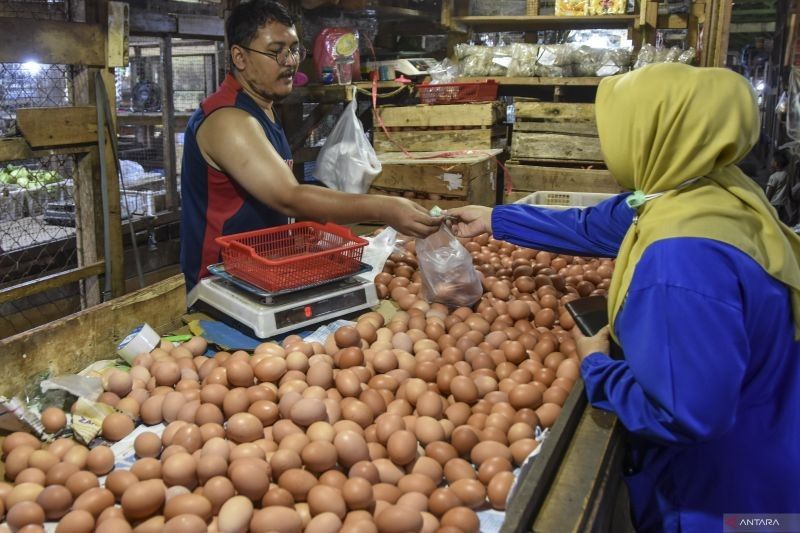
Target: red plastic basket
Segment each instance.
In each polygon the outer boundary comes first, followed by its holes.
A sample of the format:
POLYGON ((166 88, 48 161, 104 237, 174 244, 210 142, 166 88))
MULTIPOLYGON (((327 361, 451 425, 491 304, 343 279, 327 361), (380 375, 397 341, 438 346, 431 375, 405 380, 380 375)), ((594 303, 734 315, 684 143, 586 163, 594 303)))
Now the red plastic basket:
POLYGON ((498 86, 496 81, 490 79, 485 82, 456 83, 446 84, 422 84, 417 86, 418 93, 421 103, 426 104, 446 104, 493 101, 497 98, 498 86))
POLYGON ((222 248, 222 258, 227 272, 267 291, 276 292, 317 284, 355 272, 361 268, 360 260, 367 241, 352 234, 349 229, 335 224, 320 224, 312 222, 301 222, 266 229, 220 237, 215 240, 222 248))

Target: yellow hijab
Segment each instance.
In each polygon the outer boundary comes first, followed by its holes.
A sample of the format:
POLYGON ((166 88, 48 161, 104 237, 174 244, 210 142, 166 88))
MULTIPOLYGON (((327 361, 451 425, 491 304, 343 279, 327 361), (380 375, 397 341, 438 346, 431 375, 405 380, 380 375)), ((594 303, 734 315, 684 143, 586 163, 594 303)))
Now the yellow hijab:
POLYGON ((796 338, 800 338, 800 238, 780 222, 760 188, 734 165, 745 156, 757 140, 759 129, 759 115, 753 92, 745 78, 724 68, 697 68, 675 63, 651 65, 631 73, 604 79, 599 86, 596 102, 596 116, 601 146, 607 166, 618 183, 627 189, 641 191, 645 194, 664 193, 638 208, 638 221, 631 226, 621 245, 609 290, 609 315, 613 330, 614 319, 622 306, 637 264, 649 245, 659 240, 675 237, 702 237, 730 244, 753 258, 773 277, 790 287, 796 338))

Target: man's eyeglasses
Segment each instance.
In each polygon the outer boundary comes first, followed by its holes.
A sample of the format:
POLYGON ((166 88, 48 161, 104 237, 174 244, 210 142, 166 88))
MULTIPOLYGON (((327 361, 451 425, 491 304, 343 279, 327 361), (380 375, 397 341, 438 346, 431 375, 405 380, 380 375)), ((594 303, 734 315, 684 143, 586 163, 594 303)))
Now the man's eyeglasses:
POLYGON ((305 59, 307 51, 304 47, 300 46, 285 48, 278 52, 270 51, 265 52, 257 50, 242 45, 238 45, 243 49, 269 57, 276 61, 279 65, 284 66, 288 65, 292 61, 297 65, 305 59))

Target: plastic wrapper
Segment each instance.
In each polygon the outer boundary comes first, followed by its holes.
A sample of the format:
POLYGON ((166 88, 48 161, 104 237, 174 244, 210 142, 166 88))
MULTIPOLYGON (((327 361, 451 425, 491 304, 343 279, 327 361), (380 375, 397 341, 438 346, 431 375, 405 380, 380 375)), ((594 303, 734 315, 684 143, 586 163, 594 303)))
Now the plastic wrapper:
POLYGON ((516 43, 511 46, 511 60, 507 72, 507 76, 512 77, 531 77, 536 76, 536 61, 539 51, 539 44, 516 43))
POLYGON ((422 283, 422 295, 429 302, 437 302, 450 307, 471 306, 479 299, 483 291, 480 279, 474 267, 471 255, 444 224, 437 232, 424 239, 416 239, 416 252, 422 283))
POLYGON ((354 97, 338 121, 325 143, 318 156, 314 172, 315 178, 334 189, 351 193, 366 193, 375 177, 381 172, 382 167, 374 149, 367 138, 362 125, 356 114, 357 101, 354 97))
MULTIPOLYGON (((324 28, 317 36, 314 43, 313 56, 317 80, 322 81, 322 69, 327 67, 335 70, 337 63, 350 64, 351 80, 356 81, 360 80, 360 70, 359 35, 357 29, 342 27, 324 28)), ((350 80, 346 82, 339 82, 343 84, 348 84, 350 80)))
POLYGON ((643 44, 640 50, 633 68, 638 69, 643 67, 649 64, 667 62, 678 62, 686 64, 690 64, 694 61, 695 55, 695 50, 692 46, 685 50, 677 46, 659 49, 650 44, 643 44))
POLYGON ((431 78, 430 84, 444 84, 456 82, 459 70, 458 64, 453 64, 447 57, 441 62, 428 69, 428 73, 431 78))
POLYGON ((582 46, 575 48, 572 52, 572 64, 574 76, 609 76, 619 74, 625 72, 629 69, 630 61, 630 51, 626 49, 611 49, 593 48, 586 46, 582 46))
POLYGON ((626 13, 627 4, 626 0, 591 0, 588 9, 588 14, 597 16, 599 15, 622 14, 626 13))
POLYGON ((555 16, 584 16, 589 14, 590 0, 555 0, 555 16))

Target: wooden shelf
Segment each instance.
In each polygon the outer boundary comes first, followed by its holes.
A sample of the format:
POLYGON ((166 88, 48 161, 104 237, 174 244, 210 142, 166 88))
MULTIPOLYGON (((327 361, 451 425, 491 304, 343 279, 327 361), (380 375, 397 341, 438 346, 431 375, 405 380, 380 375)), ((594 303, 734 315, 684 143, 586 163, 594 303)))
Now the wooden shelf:
MULTIPOLYGON (((312 84, 300 87, 295 87, 290 95, 280 102, 282 104, 294 104, 306 102, 331 103, 341 102, 350 100, 350 96, 353 86, 367 91, 371 90, 372 84, 369 80, 346 85, 330 84, 332 85, 312 84)), ((404 84, 392 81, 380 81, 378 85, 379 92, 385 92, 397 89, 404 84)))
POLYGON ((453 23, 481 30, 514 30, 521 31, 528 30, 551 29, 598 28, 624 28, 633 24, 637 20, 637 15, 608 15, 604 16, 520 16, 516 17, 506 16, 474 16, 456 17, 452 19, 453 23))
POLYGON ((511 86, 598 86, 603 77, 459 77, 456 82, 462 83, 483 82, 491 79, 500 85, 511 86))

